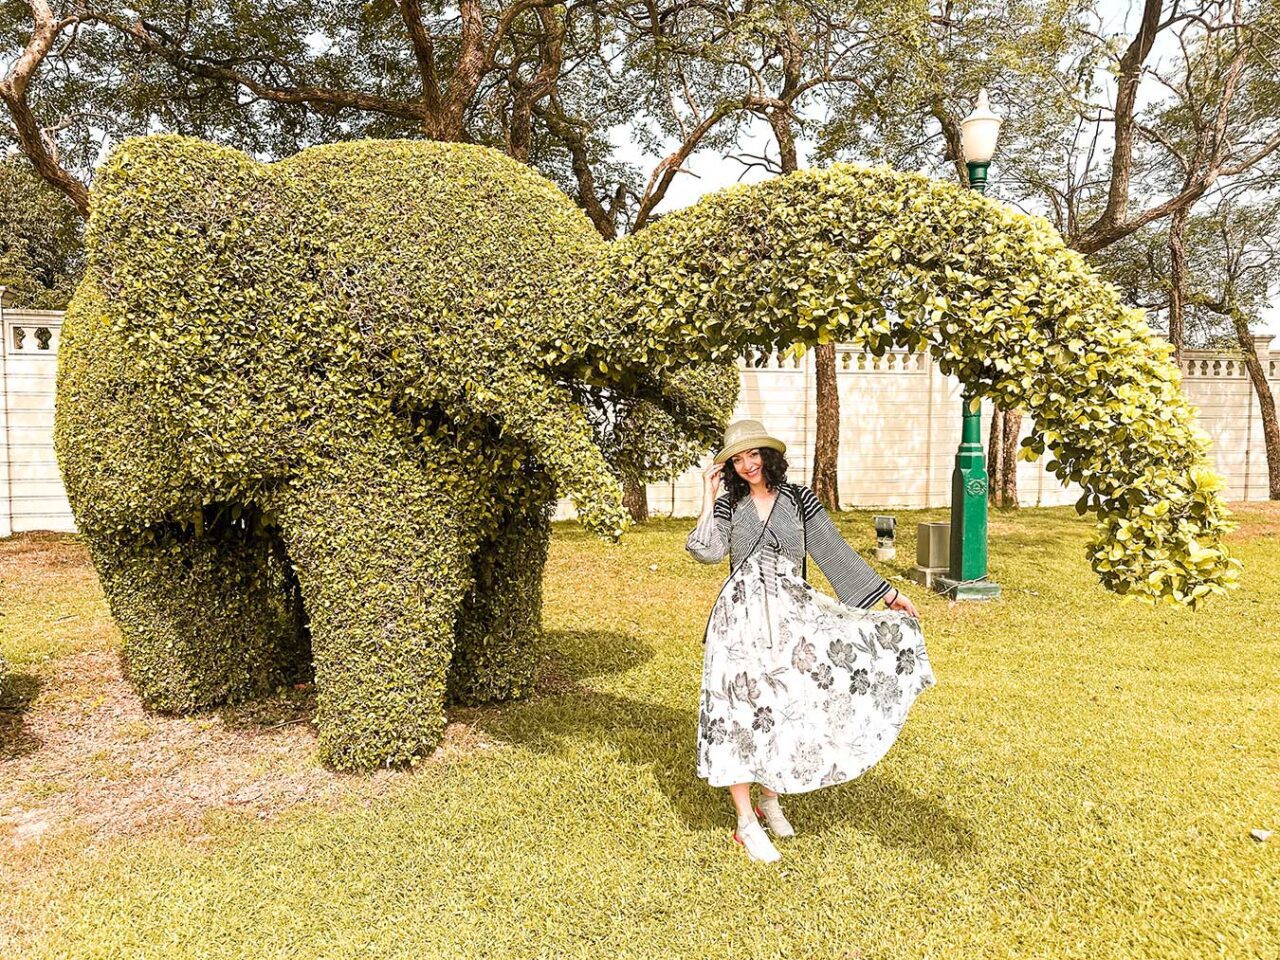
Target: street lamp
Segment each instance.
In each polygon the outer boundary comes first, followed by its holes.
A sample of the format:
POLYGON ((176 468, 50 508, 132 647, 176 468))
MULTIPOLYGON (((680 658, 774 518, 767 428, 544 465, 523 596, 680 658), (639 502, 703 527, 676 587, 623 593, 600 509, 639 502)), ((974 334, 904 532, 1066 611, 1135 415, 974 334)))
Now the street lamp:
MULTIPOLYGON (((957 453, 952 482, 949 576, 934 578, 934 588, 956 600, 993 598, 1000 595, 1000 586, 987 579, 987 539, 988 479, 980 430, 981 419, 980 408, 966 390, 963 399, 962 439, 957 453)), ((1002 119, 990 110, 987 92, 981 89, 974 111, 961 122, 962 147, 971 188, 985 194, 988 169, 993 156, 1002 119)))
POLYGON ((968 173, 969 184, 971 188, 985 194, 988 168, 994 154, 1002 119, 990 110, 987 91, 983 88, 979 93, 977 104, 974 109, 961 123, 962 150, 968 173))

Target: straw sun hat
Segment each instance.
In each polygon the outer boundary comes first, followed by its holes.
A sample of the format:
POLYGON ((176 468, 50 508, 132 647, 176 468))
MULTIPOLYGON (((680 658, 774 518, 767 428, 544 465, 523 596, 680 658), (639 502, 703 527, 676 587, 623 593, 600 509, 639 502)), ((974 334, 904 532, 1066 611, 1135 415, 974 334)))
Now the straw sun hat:
POLYGON ((714 458, 714 463, 718 464, 723 463, 737 453, 754 448, 771 448, 783 453, 787 447, 784 442, 768 434, 761 423, 755 420, 740 420, 728 425, 724 437, 724 445, 714 458))

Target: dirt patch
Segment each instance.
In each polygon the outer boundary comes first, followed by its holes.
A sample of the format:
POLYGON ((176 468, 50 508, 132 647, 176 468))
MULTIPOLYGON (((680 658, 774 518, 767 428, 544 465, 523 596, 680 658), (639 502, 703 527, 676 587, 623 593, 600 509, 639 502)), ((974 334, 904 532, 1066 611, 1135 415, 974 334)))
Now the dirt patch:
MULTIPOLYGON (((468 721, 451 721, 436 752, 414 770, 382 770, 358 776, 325 770, 315 759, 314 690, 308 686, 251 705, 185 717, 149 714, 121 672, 116 652, 89 652, 53 661, 38 671, 39 691, 28 705, 0 711, 0 739, 9 749, 0 761, 0 847, 20 847, 71 829, 86 830, 94 841, 184 821, 194 830, 208 811, 229 808, 266 820, 299 803, 337 804, 383 795, 422 770, 452 757, 495 746, 468 721)), ((481 711, 458 711, 474 719, 481 711)))
POLYGON ((45 531, 36 531, 17 534, 0 540, 0 577, 28 576, 47 570, 56 570, 74 567, 87 567, 92 570, 86 546, 77 535, 45 531))
POLYGON ((1234 502, 1228 505, 1235 515, 1233 519, 1240 524, 1239 528, 1228 535, 1228 540, 1239 540, 1271 536, 1280 536, 1280 501, 1234 502))

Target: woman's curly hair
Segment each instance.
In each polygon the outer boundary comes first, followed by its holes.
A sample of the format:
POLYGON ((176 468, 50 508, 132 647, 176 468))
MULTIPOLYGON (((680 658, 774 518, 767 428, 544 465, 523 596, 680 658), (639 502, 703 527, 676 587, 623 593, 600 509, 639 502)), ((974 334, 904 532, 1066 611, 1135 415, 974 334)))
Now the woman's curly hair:
MULTIPOLYGON (((772 448, 762 447, 760 451, 764 476, 767 489, 774 490, 787 479, 788 462, 782 453, 772 448)), ((725 490, 729 497, 731 505, 735 505, 749 493, 749 483, 736 473, 731 458, 725 461, 722 477, 725 490)))

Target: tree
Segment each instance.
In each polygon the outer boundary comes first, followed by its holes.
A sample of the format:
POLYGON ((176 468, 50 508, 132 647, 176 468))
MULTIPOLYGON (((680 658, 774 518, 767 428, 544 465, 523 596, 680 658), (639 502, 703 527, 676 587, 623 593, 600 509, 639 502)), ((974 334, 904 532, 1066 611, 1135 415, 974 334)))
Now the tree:
POLYGON ((1216 185, 1256 170, 1280 149, 1280 117, 1262 89, 1275 84, 1275 37, 1267 4, 1233 0, 1205 0, 1189 3, 1147 0, 1122 51, 1114 38, 1105 37, 1108 72, 1091 77, 1077 106, 1078 122, 1066 137, 1065 164, 1027 168, 1026 189, 1045 203, 1071 248, 1093 256, 1152 224, 1167 220, 1169 286, 1168 333, 1177 359, 1184 344, 1188 277, 1186 235, 1195 205, 1216 185))
MULTIPOLYGON (((1186 344, 1189 323, 1208 340, 1224 322, 1232 340, 1241 350, 1258 400, 1267 450, 1270 496, 1280 496, 1280 443, 1274 402, 1249 329, 1268 300, 1271 272, 1276 265, 1273 235, 1278 224, 1273 200, 1259 199, 1280 185, 1280 56, 1277 8, 1234 0, 1174 10, 1163 22, 1156 21, 1157 3, 1146 4, 1143 21, 1153 32, 1166 31, 1177 41, 1166 63, 1144 67, 1167 93, 1141 117, 1128 103, 1136 95, 1137 71, 1151 50, 1134 39, 1120 62, 1126 94, 1117 104, 1116 123, 1126 125, 1146 149, 1141 153, 1129 145, 1130 156, 1113 155, 1112 174, 1103 212, 1072 240, 1085 253, 1114 245, 1167 217, 1167 225, 1157 232, 1168 258, 1159 256, 1150 240, 1129 245, 1132 264, 1124 269, 1164 323, 1177 359, 1186 344), (1155 193, 1139 213, 1129 213, 1127 191, 1137 168, 1155 193)), ((1111 262, 1124 264, 1126 257, 1110 257, 1111 262)))
POLYGON ((1169 217, 1168 241, 1170 288, 1168 335, 1178 357, 1184 342, 1187 276, 1186 233, 1194 205, 1218 182, 1248 172, 1280 148, 1280 126, 1271 101, 1254 88, 1273 83, 1266 47, 1273 46, 1245 2, 1203 3, 1197 10, 1175 11, 1162 24, 1155 19, 1161 5, 1151 1, 1144 10, 1143 29, 1168 31, 1177 42, 1171 67, 1150 66, 1146 69, 1168 93, 1147 117, 1139 116, 1131 103, 1137 94, 1138 72, 1150 50, 1142 34, 1131 43, 1120 63, 1121 87, 1115 118, 1117 143, 1105 205, 1096 219, 1073 238, 1073 245, 1085 253, 1097 252, 1143 224, 1169 217), (1132 138, 1136 135, 1147 143, 1149 177, 1162 199, 1135 214, 1130 214, 1128 192, 1133 173, 1132 138))
POLYGON ((1182 229, 1186 260, 1184 269, 1177 274, 1168 271, 1164 254, 1169 250, 1173 220, 1160 229, 1149 228, 1114 246, 1107 275, 1122 286, 1130 300, 1146 308, 1157 324, 1171 315, 1177 302, 1183 313, 1187 346, 1234 346, 1240 352, 1258 403, 1268 464, 1269 498, 1280 499, 1280 435, 1274 398, 1251 330, 1280 290, 1280 203, 1275 195, 1260 197, 1245 184, 1211 193, 1212 202, 1188 217, 1182 229))
MULTIPOLYGON (((194 134, 267 157, 289 156, 310 143, 370 137, 409 137, 485 143, 544 170, 564 186, 577 182, 579 200, 606 239, 643 226, 654 214, 687 155, 711 141, 716 125, 741 105, 727 100, 684 130, 679 150, 658 164, 645 187, 640 171, 614 160, 609 128, 635 121, 639 108, 674 89, 666 46, 687 4, 677 3, 658 13, 641 4, 520 0, 462 0, 457 6, 406 1, 360 5, 293 2, 265 6, 215 2, 196 10, 189 3, 148 3, 138 12, 116 3, 36 3, 0 6, 0 30, 16 53, 0 86, 12 123, 9 134, 40 175, 86 215, 91 168, 108 146, 126 136, 164 129, 194 134), (596 200, 596 184, 610 193, 605 205, 596 200), (647 70, 617 70, 616 62, 647 70)), ((644 516, 643 487, 629 489, 636 516, 644 516)))
MULTIPOLYGON (((718 77, 720 83, 733 79, 741 112, 764 121, 771 131, 779 154, 776 160, 769 156, 734 155, 747 167, 757 166, 777 175, 793 174, 798 168, 797 138, 805 125, 806 109, 831 93, 829 88, 846 85, 855 89, 853 96, 871 96, 864 79, 874 60, 883 55, 888 39, 884 34, 896 32, 908 10, 903 5, 837 1, 820 3, 785 2, 759 7, 750 3, 723 3, 706 6, 710 35, 695 55, 724 66, 729 77, 718 77)), ((829 509, 838 510, 839 402, 834 341, 820 341, 814 348, 816 428, 811 484, 814 493, 829 509)))
POLYGON ((1269 499, 1280 500, 1280 425, 1277 421, 1276 404, 1250 329, 1251 324, 1258 322, 1261 312, 1280 290, 1280 201, 1274 198, 1266 202, 1240 206, 1227 199, 1203 219, 1203 232, 1208 235, 1204 244, 1196 246, 1196 253, 1205 252, 1219 264, 1219 270, 1193 269, 1188 274, 1201 281, 1201 288, 1185 298, 1191 309, 1206 312, 1226 321, 1242 354, 1259 406, 1268 465, 1269 499))
POLYGON ((503 140, 514 157, 527 153, 533 110, 551 93, 563 64, 567 9, 553 0, 462 0, 458 5, 423 4, 416 0, 362 5, 289 3, 260 6, 215 1, 197 11, 187 2, 148 3, 139 14, 118 3, 58 3, 30 0, 28 29, 22 30, 20 5, 6 4, 4 29, 12 41, 26 32, 25 42, 0 85, 12 122, 11 135, 47 181, 67 194, 83 213, 87 210, 86 175, 98 152, 92 143, 147 129, 152 124, 278 155, 309 142, 365 136, 417 136, 446 141, 471 141, 485 125, 478 118, 483 102, 505 96, 512 106, 504 118, 503 140))
POLYGON ((16 305, 36 308, 59 309, 66 305, 83 270, 82 222, 76 210, 66 197, 42 181, 24 159, 11 159, 0 164, 0 285, 6 286, 16 305))
MULTIPOLYGON (((1118 31, 1108 26, 1101 6, 1067 1, 1049 4, 944 3, 934 7, 920 58, 903 60, 904 76, 880 102, 881 114, 858 114, 825 127, 823 149, 832 154, 859 150, 901 164, 935 169, 948 164, 963 178, 958 125, 965 107, 954 98, 986 84, 999 102, 1018 104, 1008 115, 999 155, 998 194, 1022 208, 1046 213, 1073 249, 1092 256, 1156 223, 1172 221, 1170 270, 1180 276, 1186 267, 1180 237, 1193 206, 1217 183, 1255 170, 1280 148, 1280 113, 1263 92, 1276 83, 1275 5, 1234 0, 1201 0, 1192 3, 1146 0, 1118 31)), ((1006 411, 992 434, 993 497, 1003 491, 1010 506, 1017 503, 1013 459, 1005 454, 1019 435, 1020 415, 1006 411)), ((1171 334, 1176 346, 1180 334, 1177 309, 1171 334)))
MULTIPOLYGON (((808 105, 817 103, 825 87, 834 84, 857 84, 882 48, 877 39, 889 24, 899 24, 898 7, 843 0, 762 5, 749 2, 689 3, 677 0, 666 5, 619 3, 614 8, 615 39, 596 48, 618 52, 616 73, 609 57, 601 56, 588 86, 572 90, 565 83, 539 110, 548 131, 569 152, 578 198, 604 236, 611 238, 645 228, 688 157, 697 149, 733 150, 744 127, 753 118, 765 121, 779 146, 779 158, 732 155, 748 166, 760 166, 777 175, 794 172, 798 165, 796 143, 808 105), (602 190, 597 165, 590 160, 591 132, 601 130, 603 116, 619 123, 618 102, 630 103, 630 123, 641 144, 661 157, 643 185, 635 189, 616 177, 602 190)), ((814 489, 831 507, 838 507, 835 467, 838 449, 838 399, 835 393, 834 344, 818 345, 818 427, 814 489)), ((628 486, 627 501, 637 519, 645 514, 643 487, 628 486)))
POLYGON ((1248 172, 1280 149, 1280 117, 1260 107, 1254 90, 1274 68, 1274 37, 1270 35, 1264 4, 1233 0, 1206 0, 1191 4, 1173 3, 1167 12, 1160 0, 1146 0, 1137 29, 1115 64, 1115 107, 1082 105, 1081 118, 1095 124, 1087 158, 1067 191, 1061 192, 1067 237, 1075 250, 1092 255, 1146 225, 1191 208, 1216 182, 1248 172), (1094 177, 1098 130, 1105 124, 1113 140, 1104 177, 1094 177), (1147 79, 1167 92, 1144 107, 1139 106, 1140 87, 1147 79), (1170 161, 1182 172, 1181 182, 1167 180, 1170 161), (1162 58, 1153 55, 1159 45, 1171 51, 1162 58), (1171 136, 1168 127, 1171 120, 1182 136, 1171 136), (1145 172, 1154 173, 1153 182, 1140 182, 1145 172))

